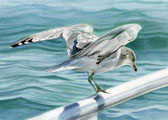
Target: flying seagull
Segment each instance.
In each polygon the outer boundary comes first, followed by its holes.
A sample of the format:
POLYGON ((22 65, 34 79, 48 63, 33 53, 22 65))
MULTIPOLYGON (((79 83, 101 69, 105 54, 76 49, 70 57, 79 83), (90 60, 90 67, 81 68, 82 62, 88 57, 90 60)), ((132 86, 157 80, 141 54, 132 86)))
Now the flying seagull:
POLYGON ((88 81, 96 92, 102 92, 106 93, 106 91, 102 89, 101 88, 95 81, 93 78, 94 74, 103 73, 110 70, 126 65, 132 66, 135 71, 137 71, 137 68, 135 63, 136 59, 135 53, 129 48, 125 47, 126 44, 135 40, 137 36, 139 31, 141 30, 141 26, 133 23, 134 24, 129 24, 123 25, 112 30, 108 33, 104 35, 101 37, 99 37, 93 34, 93 27, 87 24, 79 24, 71 26, 66 26, 52 29, 34 34, 28 36, 21 39, 17 41, 11 45, 12 48, 15 47, 24 45, 36 42, 55 39, 60 38, 64 38, 66 42, 67 46, 67 50, 69 59, 62 63, 52 67, 47 70, 51 72, 56 72, 69 69, 88 73, 88 81))

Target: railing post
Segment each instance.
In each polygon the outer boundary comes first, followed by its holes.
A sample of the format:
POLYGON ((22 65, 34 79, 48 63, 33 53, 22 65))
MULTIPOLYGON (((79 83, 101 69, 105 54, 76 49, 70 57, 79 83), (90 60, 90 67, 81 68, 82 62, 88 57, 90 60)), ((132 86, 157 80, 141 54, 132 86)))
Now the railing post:
POLYGON ((79 101, 73 103, 64 107, 61 107, 50 111, 43 114, 30 119, 28 120, 72 120, 77 119, 81 120, 83 119, 85 120, 91 118, 95 120, 97 119, 97 115, 95 115, 98 111, 103 110, 109 107, 114 106, 128 100, 144 94, 162 87, 168 86, 168 69, 164 69, 142 77, 130 81, 118 86, 109 89, 106 91, 110 94, 104 93, 99 93, 92 96, 79 101))

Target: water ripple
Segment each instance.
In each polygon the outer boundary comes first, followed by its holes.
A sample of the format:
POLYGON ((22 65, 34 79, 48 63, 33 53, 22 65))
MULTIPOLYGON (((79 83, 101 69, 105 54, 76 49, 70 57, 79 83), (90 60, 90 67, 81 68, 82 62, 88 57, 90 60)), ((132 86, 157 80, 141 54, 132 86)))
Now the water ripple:
MULTIPOLYGON (((138 1, 128 0, 111 1, 109 0, 99 1, 94 0, 78 1, 45 0, 42 1, 38 0, 31 0, 27 1, 15 0, 11 1, 7 0, 0 3, 0 46, 1 44, 0 53, 0 116, 9 120, 16 119, 26 119, 30 117, 60 106, 67 104, 85 97, 94 93, 94 91, 87 81, 87 74, 73 71, 67 71, 56 73, 52 73, 46 72, 46 69, 67 59, 66 46, 64 39, 59 39, 51 41, 40 42, 37 44, 28 45, 14 49, 10 49, 9 46, 15 41, 25 36, 51 28, 82 23, 91 24, 94 28, 94 33, 100 36, 114 28, 127 23, 137 23, 141 25, 143 29, 140 32, 136 40, 127 46, 135 51, 137 58, 138 73, 134 73, 131 67, 126 66, 101 74, 95 76, 95 80, 105 89, 121 84, 139 77, 167 67, 168 63, 168 46, 167 35, 168 27, 168 18, 167 16, 168 4, 167 0, 155 1, 157 0, 136 0, 138 1), (8 113, 12 113, 9 117, 8 113)), ((167 88, 164 88, 134 99, 103 112, 99 114, 99 119, 106 120, 110 119, 119 120, 150 120, 154 118, 167 119, 168 106, 167 97, 167 88)))

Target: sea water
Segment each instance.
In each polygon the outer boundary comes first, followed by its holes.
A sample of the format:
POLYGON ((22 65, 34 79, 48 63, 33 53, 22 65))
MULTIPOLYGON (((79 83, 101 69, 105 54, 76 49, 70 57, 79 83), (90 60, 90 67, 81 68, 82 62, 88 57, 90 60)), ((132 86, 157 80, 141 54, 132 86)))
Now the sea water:
MULTIPOLYGON (((70 70, 56 73, 50 73, 46 71, 46 69, 67 60, 67 54, 65 41, 62 39, 51 40, 23 46, 15 48, 9 48, 12 43, 25 36, 38 32, 52 28, 83 23, 92 25, 94 29, 94 33, 99 37, 114 28, 124 24, 133 23, 141 24, 142 29, 135 41, 126 46, 129 47, 135 51, 137 59, 137 65, 138 71, 136 74, 131 67, 127 66, 101 74, 95 75, 95 79, 100 86, 105 89, 116 86, 139 77, 167 67, 168 63, 168 0, 115 0, 104 0, 100 1, 96 0, 38 0, 0 0, 0 120, 21 120, 29 118, 61 106, 66 105, 75 101, 89 96, 95 93, 95 92, 87 80, 87 74, 85 73, 75 72, 70 70)), ((139 97, 138 97, 114 107, 112 107, 107 110, 100 112, 98 116, 99 120, 168 120, 168 88, 163 88, 139 97)))

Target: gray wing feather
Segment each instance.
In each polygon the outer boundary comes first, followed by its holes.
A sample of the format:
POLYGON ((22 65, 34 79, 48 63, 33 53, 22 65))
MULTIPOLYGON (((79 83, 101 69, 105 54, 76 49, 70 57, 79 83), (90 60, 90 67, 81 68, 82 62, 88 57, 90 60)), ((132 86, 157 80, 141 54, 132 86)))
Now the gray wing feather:
POLYGON ((43 41, 48 40, 59 38, 63 37, 65 39, 67 46, 68 51, 68 55, 71 56, 72 48, 73 50, 74 41, 77 40, 77 46, 80 49, 82 49, 89 44, 95 40, 99 38, 90 32, 94 31, 93 30, 93 29, 90 25, 84 24, 77 24, 77 25, 61 27, 60 28, 56 28, 45 31, 30 35, 21 39, 17 41, 11 45, 12 48, 15 47, 28 44, 35 42, 43 41))
POLYGON ((23 45, 28 44, 35 42, 44 41, 44 40, 48 40, 56 38, 59 38, 61 35, 63 31, 63 28, 55 28, 57 29, 52 29, 45 31, 30 35, 23 38, 22 38, 11 45, 11 47, 15 47, 23 45))
POLYGON ((97 54, 99 51, 98 58, 98 63, 99 63, 104 59, 116 51, 116 50, 130 42, 136 39, 138 33, 141 28, 141 26, 137 24, 127 24, 112 30, 112 31, 102 37, 101 37, 97 40, 89 45, 79 52, 77 53, 73 56, 72 57, 90 56, 94 55, 95 52, 97 54))

